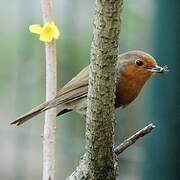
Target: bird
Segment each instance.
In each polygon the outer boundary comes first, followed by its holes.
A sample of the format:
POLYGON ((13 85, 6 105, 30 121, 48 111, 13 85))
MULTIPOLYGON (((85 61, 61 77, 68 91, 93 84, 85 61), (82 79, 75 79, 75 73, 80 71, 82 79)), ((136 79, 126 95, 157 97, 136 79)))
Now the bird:
MULTIPOLYGON (((118 56, 118 60, 116 66, 116 81, 115 104, 115 109, 121 107, 125 107, 133 101, 138 95, 147 81, 151 78, 153 74, 164 73, 168 71, 167 65, 162 67, 157 64, 156 60, 152 56, 145 52, 140 50, 132 50, 121 54, 118 56)), ((23 115, 19 117, 11 123, 18 126, 24 123, 32 118, 37 115, 49 109, 59 106, 63 107, 61 111, 56 115, 58 116, 62 115, 71 111, 75 111, 84 116, 85 114, 86 116, 88 87, 90 66, 89 65, 82 70, 71 80, 63 87, 58 91, 56 96, 51 100, 42 103, 23 115)))

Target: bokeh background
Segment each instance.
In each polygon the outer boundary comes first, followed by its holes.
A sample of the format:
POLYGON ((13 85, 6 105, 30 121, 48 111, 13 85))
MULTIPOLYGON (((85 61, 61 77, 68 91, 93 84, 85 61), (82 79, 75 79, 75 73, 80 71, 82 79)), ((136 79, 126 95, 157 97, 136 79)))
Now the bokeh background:
MULTIPOLYGON (((149 123, 153 122, 157 127, 154 131, 124 152, 119 158, 120 166, 118 179, 125 180, 180 180, 180 159, 179 155, 180 149, 180 65, 180 2, 177 0, 172 1, 166 0, 129 0, 125 2, 122 20, 122 27, 120 43, 120 48, 121 52, 134 49, 141 49, 153 55, 161 65, 167 64, 171 70, 168 75, 159 75, 155 76, 148 83, 139 97, 130 105, 125 109, 116 113, 116 144, 118 144, 124 139, 149 123)), ((29 1, 19 0, 9 1, 1 0, 0 13, 0 20, 1 24, 0 33, 0 125, 0 180, 37 180, 41 179, 42 173, 42 144, 43 122, 44 116, 41 115, 21 127, 16 128, 9 125, 10 122, 23 113, 45 100, 45 67, 44 44, 38 40, 37 36, 29 33, 28 28, 30 24, 42 22, 40 1, 34 0, 29 1)), ((68 81, 89 63, 89 58, 92 35, 92 22, 94 10, 94 1, 84 0, 54 0, 54 4, 55 18, 61 32, 61 38, 57 41, 58 55, 58 86, 59 88, 68 81)), ((75 113, 69 113, 57 119, 56 154, 56 175, 57 179, 63 180, 71 173, 78 163, 80 157, 84 152, 84 143, 85 123, 80 116, 75 113)))

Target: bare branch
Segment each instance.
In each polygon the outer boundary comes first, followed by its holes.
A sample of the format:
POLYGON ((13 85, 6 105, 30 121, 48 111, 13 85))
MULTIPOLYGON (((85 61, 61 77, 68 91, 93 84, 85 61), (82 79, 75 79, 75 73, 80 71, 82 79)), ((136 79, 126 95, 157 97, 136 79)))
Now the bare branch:
MULTIPOLYGON (((43 180, 54 180, 55 172, 55 138, 56 118, 56 108, 47 111, 45 115, 44 133, 43 144, 43 180)), ((47 101, 52 99, 56 96, 57 86, 57 74, 56 53, 56 43, 57 42, 53 41, 52 42, 46 43, 45 50, 46 48, 46 99, 47 101)), ((52 0, 41 0, 42 11, 44 23, 53 21, 52 0)))
MULTIPOLYGON (((140 138, 150 133, 155 127, 155 125, 153 125, 152 123, 148 125, 127 139, 114 149, 114 152, 116 155, 117 156, 123 152, 125 150, 132 145, 140 138)), ((85 154, 81 159, 79 165, 75 170, 66 180, 87 180, 89 176, 88 171, 88 166, 87 155, 85 154)))
POLYGON ((129 138, 125 140, 118 146, 114 149, 114 152, 116 155, 117 156, 130 146, 133 144, 140 138, 151 132, 156 126, 152 123, 148 125, 139 131, 137 132, 129 138))
POLYGON ((89 178, 88 167, 87 154, 84 154, 81 158, 79 164, 73 172, 66 180, 87 180, 89 178))

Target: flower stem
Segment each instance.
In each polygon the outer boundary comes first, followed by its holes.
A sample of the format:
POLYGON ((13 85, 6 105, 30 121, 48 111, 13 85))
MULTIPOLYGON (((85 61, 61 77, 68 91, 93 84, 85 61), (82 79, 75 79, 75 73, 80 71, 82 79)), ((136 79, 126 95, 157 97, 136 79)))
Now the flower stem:
MULTIPOLYGON (((55 176, 55 139, 56 119, 56 109, 54 108, 52 109, 47 111, 45 115, 44 133, 43 146, 43 180, 54 180, 55 176)), ((55 40, 45 44, 46 54, 46 99, 47 101, 55 97, 56 96, 57 86, 57 75, 56 54, 56 44, 55 40)), ((51 22, 53 21, 52 4, 52 0, 41 0, 42 11, 43 17, 44 22, 51 22)))

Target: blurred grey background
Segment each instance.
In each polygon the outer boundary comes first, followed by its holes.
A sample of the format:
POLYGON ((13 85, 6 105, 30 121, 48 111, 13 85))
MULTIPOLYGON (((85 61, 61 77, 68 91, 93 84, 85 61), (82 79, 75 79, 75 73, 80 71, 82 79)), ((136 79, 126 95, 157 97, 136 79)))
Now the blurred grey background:
MULTIPOLYGON (((180 148, 180 73, 179 69, 180 65, 180 2, 177 0, 171 2, 167 0, 129 0, 124 3, 122 27, 120 43, 120 51, 124 52, 128 50, 137 49, 143 50, 154 56, 161 65, 167 64, 171 70, 168 75, 157 75, 150 80, 139 97, 130 105, 125 109, 116 113, 116 145, 128 137, 147 124, 152 122, 156 124, 157 128, 150 134, 131 147, 119 157, 120 164, 119 175, 117 179, 128 180, 176 180, 180 179, 180 160, 179 156, 180 148)), ((44 44, 38 40, 37 36, 29 32, 28 25, 36 23, 42 23, 40 1, 35 0, 27 1, 19 0, 9 1, 1 0, 0 13, 0 20, 1 24, 0 33, 0 119, 1 123, 0 130, 0 180, 28 180, 32 179, 37 180, 41 179, 42 173, 42 140, 44 115, 41 115, 22 126, 17 128, 11 126, 8 124, 18 116, 24 113, 45 100, 45 65, 44 44)), ((54 4, 55 20, 61 32, 61 36, 57 43, 58 67, 58 87, 61 87, 89 63, 89 58, 92 35, 92 24, 94 9, 94 1, 82 0, 54 0, 54 4)), ((73 170, 77 165, 80 157, 84 152, 85 139, 84 141, 85 123, 80 116, 73 112, 57 118, 56 153, 56 175, 57 179, 65 179, 73 170)))

